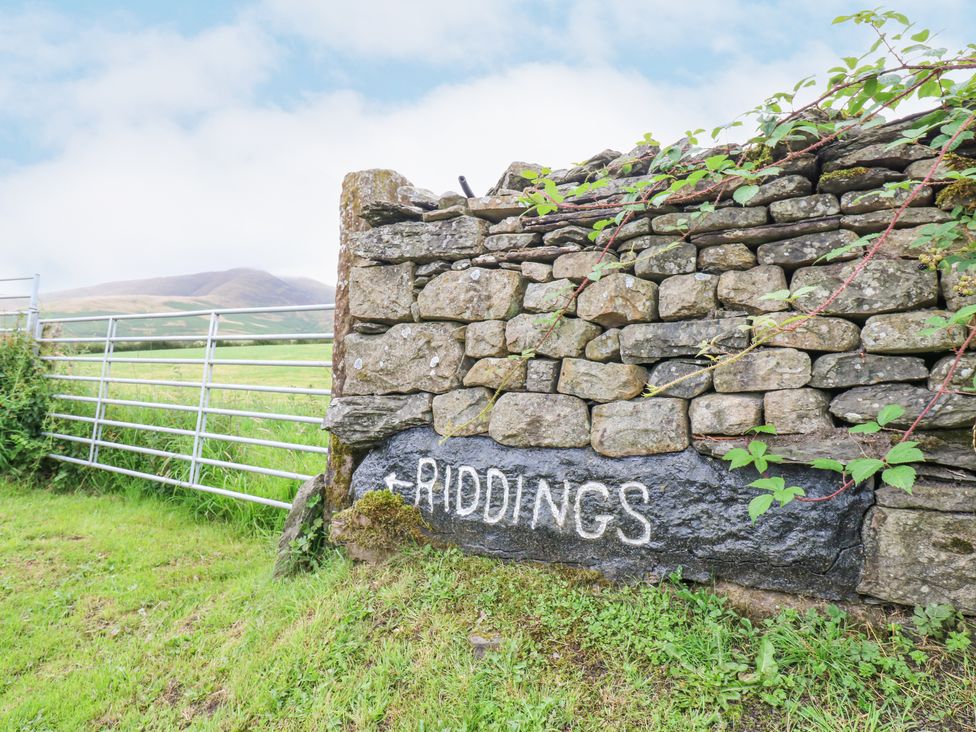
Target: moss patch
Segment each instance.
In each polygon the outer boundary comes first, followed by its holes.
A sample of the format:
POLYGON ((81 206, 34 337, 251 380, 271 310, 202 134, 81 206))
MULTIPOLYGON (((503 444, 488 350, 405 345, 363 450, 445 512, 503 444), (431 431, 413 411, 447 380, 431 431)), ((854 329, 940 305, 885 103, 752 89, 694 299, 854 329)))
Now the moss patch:
POLYGON ((960 205, 967 213, 976 212, 976 183, 968 180, 959 180, 943 188, 936 196, 936 205, 943 210, 951 210, 960 205))
POLYGON ((819 179, 820 183, 831 181, 845 181, 868 173, 869 169, 865 167, 852 167, 828 172, 821 175, 819 179))
POLYGON ((367 493, 350 507, 336 514, 332 519, 331 539, 346 546, 352 554, 368 560, 381 558, 401 545, 411 543, 424 543, 426 539, 422 529, 427 527, 420 512, 416 507, 405 504, 402 497, 387 490, 378 490, 367 493))
POLYGON ((943 164, 950 169, 956 171, 962 171, 976 166, 976 159, 958 154, 949 152, 943 158, 943 164))

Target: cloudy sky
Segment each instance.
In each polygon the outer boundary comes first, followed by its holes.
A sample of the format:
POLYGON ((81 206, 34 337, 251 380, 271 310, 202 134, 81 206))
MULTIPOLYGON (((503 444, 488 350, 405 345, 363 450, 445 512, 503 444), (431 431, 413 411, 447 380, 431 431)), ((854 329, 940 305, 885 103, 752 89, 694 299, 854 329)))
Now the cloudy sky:
MULTIPOLYGON (((647 131, 668 142, 689 128, 724 123, 771 93, 832 65, 838 56, 858 54, 871 40, 863 29, 831 26, 832 17, 870 4, 831 0, 801 2, 746 0, 550 0, 546 1, 388 0, 67 0, 43 2, 0 1, 0 276, 41 272, 45 291, 106 281, 247 266, 334 282, 338 193, 344 172, 371 167, 394 167, 418 185, 439 192, 457 188, 456 177, 464 173, 478 193, 490 187, 512 159, 562 166, 609 147, 625 151, 647 131)), ((934 31, 952 48, 976 39, 976 14, 967 0, 932 0, 891 5, 934 31)))

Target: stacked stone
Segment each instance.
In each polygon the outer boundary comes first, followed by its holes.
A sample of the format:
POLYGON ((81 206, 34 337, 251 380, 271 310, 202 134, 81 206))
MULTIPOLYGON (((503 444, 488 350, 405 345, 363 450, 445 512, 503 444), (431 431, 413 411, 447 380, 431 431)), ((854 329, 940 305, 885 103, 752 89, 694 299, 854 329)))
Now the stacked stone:
MULTIPOLYGON (((924 178, 934 166, 931 149, 917 145, 889 148, 885 139, 867 145, 856 140, 797 157, 764 182, 744 207, 725 200, 710 214, 664 207, 640 215, 616 231, 612 251, 600 257, 610 231, 591 241, 589 223, 619 210, 611 207, 528 218, 518 199, 523 163, 514 163, 489 197, 467 198, 406 187, 399 192, 401 203, 376 205, 363 214, 374 228, 355 236, 349 307, 354 331, 346 340, 347 381, 330 414, 329 427, 353 445, 372 444, 406 427, 429 422, 446 437, 486 433, 503 445, 524 447, 591 447, 608 456, 646 455, 683 450, 698 436, 737 436, 762 423, 775 423, 781 436, 818 433, 826 444, 852 424, 871 420, 884 405, 898 402, 908 409, 896 427, 912 422, 933 395, 965 333, 961 327, 922 336, 925 320, 976 301, 956 290, 957 275, 925 269, 911 246, 922 225, 950 220, 932 190, 947 181, 948 167, 940 165, 873 260, 820 316, 771 339, 737 362, 680 382, 647 399, 641 393, 708 366, 708 357, 740 351, 772 323, 780 323, 816 306, 849 276, 862 250, 846 252, 826 263, 823 256, 865 235, 883 231, 907 194, 882 191, 885 182, 924 178), (573 300, 572 293, 598 270, 601 276, 573 300), (784 289, 796 294, 794 301, 763 298, 784 289), (566 305, 566 317, 556 324, 554 313, 566 305), (499 389, 505 393, 490 407, 491 396, 499 389)), ((950 443, 976 420, 976 397, 952 393, 923 418, 921 428, 950 443)), ((566 189, 619 157, 609 150, 578 168, 553 174, 566 189)), ((575 201, 614 203, 638 177, 624 177, 575 201)), ((966 355, 953 386, 971 385, 976 357, 966 355)), ((715 455, 716 445, 697 439, 695 447, 715 455)))

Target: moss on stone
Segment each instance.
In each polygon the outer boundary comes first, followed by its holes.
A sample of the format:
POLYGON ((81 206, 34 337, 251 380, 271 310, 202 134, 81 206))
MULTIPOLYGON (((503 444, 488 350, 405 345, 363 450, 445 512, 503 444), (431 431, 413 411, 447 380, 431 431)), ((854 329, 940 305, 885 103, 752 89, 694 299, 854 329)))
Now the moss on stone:
POLYGON ((838 180, 847 180, 868 173, 869 169, 865 167, 851 167, 853 168, 840 169, 822 174, 819 179, 820 183, 838 180))
POLYGON ((958 154, 949 152, 943 158, 943 164, 950 169, 954 171, 962 171, 976 166, 976 159, 958 154))
POLYGON ((976 212, 976 182, 968 180, 958 180, 942 189, 936 196, 936 205, 943 210, 951 210, 960 205, 967 213, 976 212))
POLYGON ((333 540, 350 548, 355 547, 354 555, 382 555, 406 543, 422 543, 426 540, 423 531, 427 526, 420 512, 416 507, 405 504, 403 497, 388 490, 378 490, 367 493, 350 507, 333 516, 331 536, 333 540))

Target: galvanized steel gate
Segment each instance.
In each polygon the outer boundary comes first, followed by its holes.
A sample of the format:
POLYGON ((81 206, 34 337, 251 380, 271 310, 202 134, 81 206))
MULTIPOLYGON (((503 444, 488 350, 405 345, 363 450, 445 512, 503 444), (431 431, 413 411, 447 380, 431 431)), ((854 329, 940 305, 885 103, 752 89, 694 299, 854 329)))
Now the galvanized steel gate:
POLYGON ((83 458, 52 452, 53 459, 157 482, 286 509, 292 506, 287 502, 201 483, 201 465, 304 481, 312 475, 239 462, 232 462, 203 457, 205 441, 222 441, 326 455, 328 450, 325 446, 279 441, 215 432, 208 429, 208 416, 215 415, 321 425, 330 389, 221 382, 213 380, 214 366, 297 367, 332 369, 330 360, 301 360, 216 358, 217 343, 303 342, 321 344, 323 355, 333 336, 331 332, 245 334, 221 334, 221 318, 232 315, 318 312, 324 314, 334 310, 334 304, 310 305, 43 318, 33 318, 36 337, 43 350, 45 361, 98 365, 99 375, 75 375, 52 372, 48 378, 63 382, 87 382, 96 386, 95 396, 61 393, 53 395, 58 401, 94 404, 92 417, 60 411, 51 414, 54 419, 91 424, 90 432, 83 436, 54 432, 45 433, 54 440, 88 445, 88 455, 83 458), (239 391, 257 393, 295 394, 322 398, 320 417, 269 411, 211 407, 211 394, 220 391, 239 391), (181 479, 114 466, 104 460, 100 448, 146 454, 190 463, 187 479, 181 479), (188 452, 168 451, 103 439, 103 428, 107 426, 192 437, 192 449, 188 452), (168 335, 118 335, 121 322, 202 317, 208 318, 207 333, 168 335), (112 366, 119 363, 144 364, 199 365, 200 381, 113 377, 112 366), (141 400, 112 398, 110 388, 114 384, 198 389, 197 405, 141 400), (196 422, 192 430, 143 423, 109 419, 105 411, 112 406, 190 413, 196 422), (128 356, 116 349, 117 344, 203 344, 203 358, 128 356), (96 336, 62 336, 49 333, 74 323, 104 323, 104 333, 96 336), (51 354, 47 352, 72 344, 78 348, 102 350, 100 355, 51 354))

